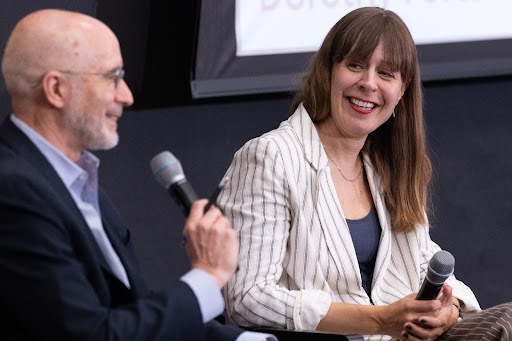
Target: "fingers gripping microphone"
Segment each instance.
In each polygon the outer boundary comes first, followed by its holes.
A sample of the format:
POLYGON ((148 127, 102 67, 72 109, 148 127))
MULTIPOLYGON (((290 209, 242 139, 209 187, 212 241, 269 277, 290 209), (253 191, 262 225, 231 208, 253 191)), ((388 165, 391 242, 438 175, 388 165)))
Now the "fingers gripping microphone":
POLYGON ((427 274, 420 289, 416 298, 418 300, 431 300, 437 298, 445 280, 451 275, 453 274, 455 261, 451 253, 443 250, 436 253, 429 262, 427 274))
POLYGON ((182 209, 185 215, 188 216, 192 203, 199 199, 191 185, 187 180, 185 176, 180 162, 173 154, 168 151, 163 151, 152 158, 150 162, 150 166, 157 181, 168 190, 182 209))

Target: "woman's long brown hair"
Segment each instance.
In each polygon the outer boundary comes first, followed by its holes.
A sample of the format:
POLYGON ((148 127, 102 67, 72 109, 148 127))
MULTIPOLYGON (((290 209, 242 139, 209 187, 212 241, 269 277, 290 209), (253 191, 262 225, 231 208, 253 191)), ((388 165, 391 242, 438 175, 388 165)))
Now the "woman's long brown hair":
POLYGON ((369 135, 362 150, 370 157, 376 172, 380 176, 385 202, 391 217, 394 232, 412 232, 418 225, 427 223, 425 212, 430 212, 431 202, 428 188, 432 174, 431 164, 427 151, 423 112, 422 90, 419 66, 415 44, 408 29, 404 23, 394 12, 374 7, 367 7, 354 10, 338 21, 326 36, 322 45, 313 58, 311 66, 305 75, 302 86, 295 97, 292 106, 292 113, 302 102, 314 123, 323 122, 330 114, 330 94, 331 72, 333 66, 346 58, 351 60, 368 61, 381 40, 384 45, 384 57, 395 71, 400 71, 406 90, 395 110, 396 118, 391 118, 369 135))

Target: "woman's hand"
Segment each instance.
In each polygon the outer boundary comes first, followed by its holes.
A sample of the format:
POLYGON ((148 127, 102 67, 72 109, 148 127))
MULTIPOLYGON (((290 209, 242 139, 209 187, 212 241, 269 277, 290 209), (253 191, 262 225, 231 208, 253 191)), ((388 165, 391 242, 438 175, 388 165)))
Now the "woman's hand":
MULTIPOLYGON (((384 313, 380 314, 379 323, 382 329, 382 334, 393 336, 395 338, 403 340, 412 340, 404 337, 403 336, 406 330, 409 334, 409 329, 404 329, 409 324, 413 325, 414 323, 408 321, 420 322, 426 315, 430 318, 437 312, 443 309, 443 303, 439 300, 427 300, 429 301, 416 300, 416 294, 411 294, 385 307, 384 313)), ((421 327, 414 325, 416 329, 421 327)))
POLYGON ((410 322, 405 323, 401 332, 400 337, 400 341, 434 340, 445 332, 457 322, 458 315, 458 311, 453 304, 454 300, 452 296, 452 289, 446 284, 444 284, 441 293, 441 295, 436 301, 440 303, 438 309, 434 309, 420 317, 409 320, 410 322))
POLYGON ((416 293, 407 296, 387 306, 363 305, 332 302, 329 310, 326 315, 317 326, 317 330, 334 333, 353 334, 382 334, 389 335, 396 339, 405 340, 432 340, 442 334, 457 322, 458 311, 453 305, 452 289, 445 284, 441 290, 442 295, 438 299, 430 300, 416 300, 416 293))

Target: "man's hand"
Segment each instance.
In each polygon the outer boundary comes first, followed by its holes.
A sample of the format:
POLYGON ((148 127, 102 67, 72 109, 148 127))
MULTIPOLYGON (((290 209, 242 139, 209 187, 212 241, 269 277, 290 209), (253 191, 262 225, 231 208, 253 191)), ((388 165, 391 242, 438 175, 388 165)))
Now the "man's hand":
POLYGON ((201 269, 209 273, 215 280, 220 289, 222 288, 233 275, 237 267, 238 259, 238 244, 235 231, 232 229, 229 221, 217 207, 212 206, 204 215, 203 211, 208 201, 203 199, 193 203, 183 233, 186 239, 186 250, 191 263, 192 268, 196 268, 201 269))

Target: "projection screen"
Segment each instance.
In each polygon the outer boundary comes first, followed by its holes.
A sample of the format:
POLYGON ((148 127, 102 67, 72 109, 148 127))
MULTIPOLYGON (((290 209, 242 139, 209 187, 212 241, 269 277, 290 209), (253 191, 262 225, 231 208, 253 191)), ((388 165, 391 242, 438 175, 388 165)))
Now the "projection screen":
POLYGON ((290 91, 295 89, 312 55, 318 48, 329 29, 344 15, 355 8, 367 6, 377 6, 395 11, 407 24, 417 45, 423 81, 443 80, 505 75, 512 75, 512 21, 509 17, 512 10, 512 1, 505 0, 202 0, 200 9, 191 81, 193 98, 226 96, 290 91))

